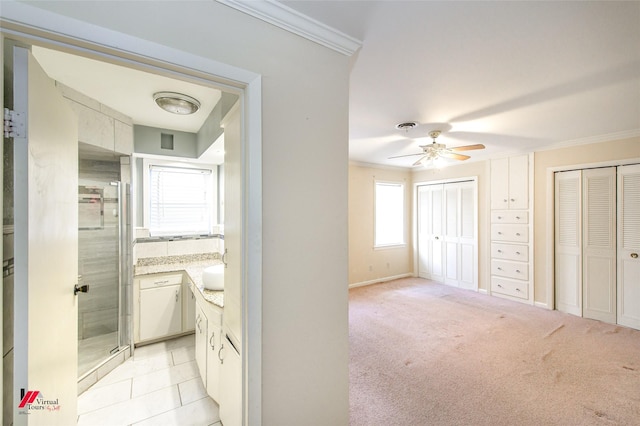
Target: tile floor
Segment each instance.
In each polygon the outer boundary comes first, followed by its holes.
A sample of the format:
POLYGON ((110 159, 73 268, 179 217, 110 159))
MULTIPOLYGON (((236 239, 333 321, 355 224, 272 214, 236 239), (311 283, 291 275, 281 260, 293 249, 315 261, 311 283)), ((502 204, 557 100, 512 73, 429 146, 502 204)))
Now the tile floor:
POLYGON ((207 395, 202 383, 195 360, 195 335, 190 335, 171 340, 137 348, 133 356, 115 369, 78 397, 78 426, 88 425, 92 426, 105 425, 113 426, 136 425, 210 425, 221 426, 218 411, 218 405, 207 395))

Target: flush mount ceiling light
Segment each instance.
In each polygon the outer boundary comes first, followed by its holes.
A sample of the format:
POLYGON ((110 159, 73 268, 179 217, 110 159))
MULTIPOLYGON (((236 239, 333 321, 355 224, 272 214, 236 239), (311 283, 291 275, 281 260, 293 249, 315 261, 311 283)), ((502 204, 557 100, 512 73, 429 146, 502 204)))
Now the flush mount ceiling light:
POLYGON ((158 92, 153 95, 154 100, 158 106, 164 110, 174 114, 183 115, 187 115, 192 114, 198 111, 201 105, 197 99, 180 93, 172 92, 158 92))

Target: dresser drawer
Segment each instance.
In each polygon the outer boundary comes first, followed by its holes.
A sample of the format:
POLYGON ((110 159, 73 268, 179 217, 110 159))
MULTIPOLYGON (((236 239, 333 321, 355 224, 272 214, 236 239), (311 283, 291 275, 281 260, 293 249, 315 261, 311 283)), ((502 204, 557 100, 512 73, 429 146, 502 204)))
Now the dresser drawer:
POLYGON ((514 260, 518 261, 527 262, 528 260, 528 255, 529 247, 525 245, 505 244, 491 243, 491 257, 493 258, 505 260, 514 260))
POLYGON ((494 241, 504 241, 524 243, 528 243, 528 225, 512 225, 494 224, 491 228, 491 239, 494 241))
POLYGON ((528 280, 528 264, 526 263, 492 259, 491 264, 491 274, 498 276, 512 278, 522 280, 528 280))
POLYGON ((498 277, 491 277, 491 289, 492 293, 497 293, 520 298, 524 299, 528 299, 528 287, 529 283, 525 282, 515 281, 498 277))
POLYGON ((517 224, 528 224, 528 211, 513 211, 499 210, 495 210, 491 212, 491 222, 494 223, 517 224))

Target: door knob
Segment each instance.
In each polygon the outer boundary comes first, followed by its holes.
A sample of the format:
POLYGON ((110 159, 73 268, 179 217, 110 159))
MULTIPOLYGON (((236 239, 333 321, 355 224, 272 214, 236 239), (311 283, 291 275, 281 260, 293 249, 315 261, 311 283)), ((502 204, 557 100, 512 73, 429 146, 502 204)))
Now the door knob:
POLYGON ((638 253, 631 253, 631 254, 630 256, 635 259, 638 258, 638 253))
POLYGON ((434 237, 436 238, 434 239, 439 240, 439 237, 437 236, 434 237))

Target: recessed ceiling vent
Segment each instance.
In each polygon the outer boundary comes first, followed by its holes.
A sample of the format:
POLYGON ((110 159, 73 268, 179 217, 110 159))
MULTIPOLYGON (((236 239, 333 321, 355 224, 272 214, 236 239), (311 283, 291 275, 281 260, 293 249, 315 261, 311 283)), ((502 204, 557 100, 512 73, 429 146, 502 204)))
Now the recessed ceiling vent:
POLYGON ((395 125, 395 128, 399 130, 403 130, 407 131, 414 128, 418 126, 418 123, 416 122, 410 121, 412 122, 402 122, 395 125))

